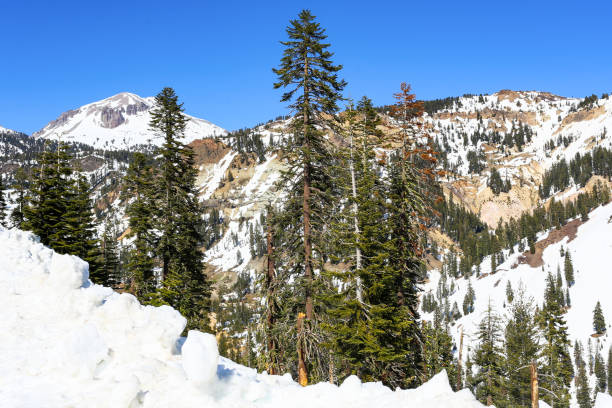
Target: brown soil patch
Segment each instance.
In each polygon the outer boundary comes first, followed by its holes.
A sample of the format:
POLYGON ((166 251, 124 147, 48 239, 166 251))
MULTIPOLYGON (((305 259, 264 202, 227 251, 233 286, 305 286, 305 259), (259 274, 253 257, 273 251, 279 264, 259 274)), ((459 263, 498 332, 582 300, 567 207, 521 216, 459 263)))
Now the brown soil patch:
POLYGON ((192 141, 189 145, 193 148, 195 155, 195 166, 197 167, 203 164, 209 164, 218 163, 221 158, 225 156, 230 149, 230 148, 223 143, 210 138, 209 138, 192 141))
MULTIPOLYGON (((539 241, 535 244, 536 248, 535 253, 525 252, 518 258, 519 264, 528 264, 532 267, 538 267, 543 265, 542 253, 550 245, 560 242, 565 237, 569 237, 569 241, 571 241, 576 237, 577 229, 582 223, 581 219, 576 219, 569 222, 560 228, 552 230, 545 239, 539 241)), ((519 266, 517 265, 512 267, 519 266)))
MULTIPOLYGON (((501 130, 507 129, 506 126, 506 120, 515 121, 528 124, 532 126, 537 126, 536 113, 530 111, 526 112, 522 111, 511 111, 486 108, 479 111, 480 115, 483 119, 490 119, 489 128, 501 130)), ((456 120, 458 118, 469 119, 473 120, 477 118, 478 113, 475 111, 471 112, 440 112, 434 114, 434 120, 439 119, 443 119, 456 120)))
POLYGON ((568 114, 562 121, 561 125, 553 135, 555 135, 563 131, 564 128, 575 122, 586 121, 590 121, 595 119, 605 114, 606 112, 605 108, 603 105, 596 108, 587 110, 581 110, 568 114))

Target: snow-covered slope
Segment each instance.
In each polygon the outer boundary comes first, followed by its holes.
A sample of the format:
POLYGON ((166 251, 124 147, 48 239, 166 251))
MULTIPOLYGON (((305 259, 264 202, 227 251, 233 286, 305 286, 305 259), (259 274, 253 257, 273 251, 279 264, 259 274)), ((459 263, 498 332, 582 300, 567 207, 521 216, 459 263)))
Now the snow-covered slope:
MULTIPOLYGON (((131 93, 121 93, 110 97, 63 113, 55 120, 46 125, 43 129, 33 134, 34 137, 61 139, 67 141, 75 141, 91 145, 97 148, 108 149, 124 149, 138 145, 152 144, 158 146, 161 142, 161 138, 149 129, 150 116, 150 110, 154 107, 155 101, 153 97, 144 98, 131 93)), ((226 135, 225 130, 205 120, 187 115, 189 119, 185 132, 184 142, 188 143, 194 140, 209 137, 226 135)))
POLYGON ((428 408, 441 407, 474 408, 482 406, 466 389, 453 394, 444 371, 416 390, 392 391, 378 383, 362 383, 353 375, 338 387, 325 382, 303 388, 286 376, 263 375, 218 356, 215 337, 191 330, 186 338, 179 337, 186 320, 171 307, 142 306, 130 294, 118 294, 107 288, 91 284, 86 263, 76 257, 58 254, 38 243, 33 235, 17 230, 0 229, 0 250, 3 261, 0 273, 0 407, 109 407, 116 408, 161 407, 284 407, 289 404, 293 407, 411 407, 428 408))
MULTIPOLYGON (((612 287, 612 274, 610 270, 612 253, 612 203, 595 209, 590 215, 590 219, 578 227, 575 238, 571 240, 566 236, 560 241, 547 247, 542 254, 543 266, 531 267, 526 263, 521 263, 519 259, 521 255, 515 247, 515 254, 505 253, 507 260, 496 268, 496 272, 491 274, 490 256, 486 258, 481 266, 482 277, 473 276, 469 279, 462 278, 453 280, 454 292, 449 298, 449 303, 457 302, 460 308, 467 291, 469 280, 475 292, 474 312, 459 318, 451 329, 456 344, 459 344, 460 329, 464 332, 464 353, 462 357, 467 358, 466 350, 473 349, 477 342, 477 325, 481 321, 490 301, 496 312, 504 316, 508 313, 508 302, 506 298, 506 287, 509 280, 515 294, 522 288, 526 298, 531 298, 535 305, 541 306, 546 285, 546 278, 549 271, 556 276, 558 266, 563 276, 564 259, 561 255, 561 247, 570 253, 575 272, 575 284, 569 288, 571 306, 565 316, 572 347, 576 340, 580 341, 585 349, 590 339, 594 353, 597 348, 605 359, 612 342, 610 337, 612 314, 612 299, 609 292, 612 287), (597 301, 600 301, 608 328, 607 333, 599 338, 590 337, 594 334, 593 323, 593 310, 597 301)), ((434 270, 429 273, 429 281, 424 288, 425 293, 436 293, 441 277, 440 271, 434 270)), ((424 314, 424 320, 433 320, 433 314, 424 314)), ((538 235, 539 240, 545 239, 549 232, 538 235)), ((563 277, 563 292, 569 287, 563 277)), ((595 377, 591 377, 592 385, 595 377)))
POLYGON ((14 134, 19 133, 11 129, 6 128, 2 126, 0 126, 0 133, 2 133, 14 134))

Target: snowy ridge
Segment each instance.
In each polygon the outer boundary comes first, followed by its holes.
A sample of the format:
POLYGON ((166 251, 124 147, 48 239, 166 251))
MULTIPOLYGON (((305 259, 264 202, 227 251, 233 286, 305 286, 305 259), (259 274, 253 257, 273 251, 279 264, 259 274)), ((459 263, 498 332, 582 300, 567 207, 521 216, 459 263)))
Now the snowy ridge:
MULTIPOLYGON (((469 280, 475 292, 474 312, 459 318, 451 329, 455 344, 459 344, 460 327, 464 329, 464 361, 467 357, 465 350, 474 349, 478 341, 476 337, 477 327, 483 316, 490 300, 496 312, 505 317, 508 312, 508 307, 505 293, 507 282, 510 281, 516 298, 520 287, 524 290, 526 298, 531 298, 535 305, 541 306, 546 285, 545 281, 549 270, 555 277, 558 266, 563 276, 564 258, 560 254, 561 247, 570 252, 575 272, 575 284, 569 288, 571 306, 565 316, 572 350, 575 340, 580 341, 586 350, 587 340, 591 340, 594 352, 597 348, 605 358, 612 343, 611 337, 612 299, 609 292, 612 285, 612 275, 609 270, 612 251, 612 225, 609 221, 612 216, 612 203, 596 209, 589 214, 590 219, 578 228, 576 238, 568 242, 568 237, 563 238, 560 242, 548 246, 543 253, 543 266, 534 268, 518 261, 519 254, 516 246, 514 255, 504 251, 507 260, 498 266, 495 274, 490 274, 491 270, 490 256, 486 258, 481 265, 481 274, 489 274, 479 279, 473 275, 469 280), (598 338, 592 338, 593 330, 593 311, 596 301, 600 301, 608 329, 606 334, 598 338)), ((467 292, 468 278, 453 279, 455 291, 449 298, 451 306, 455 301, 460 306, 467 292)), ((425 292, 435 293, 441 276, 438 270, 429 272, 429 281, 423 288, 425 292)), ((612 402, 609 396, 600 396, 601 407, 612 407, 612 402)), ((423 320, 433 320, 433 313, 423 313, 423 320)), ((577 407, 575 399, 575 389, 572 389, 573 405, 577 407)), ((538 235, 539 241, 547 236, 547 232, 538 235)), ((595 383, 594 374, 591 378, 591 388, 595 383)), ((563 291, 568 287, 563 277, 563 291)))
POLYGON ((296 407, 413 407, 426 408, 441 407, 474 408, 483 406, 466 390, 452 392, 444 371, 416 390, 392 391, 378 383, 362 383, 352 375, 340 386, 322 383, 303 388, 291 380, 290 375, 276 376, 261 374, 220 357, 213 335, 190 331, 186 339, 180 337, 186 320, 172 308, 143 306, 131 295, 118 293, 88 281, 88 264, 73 256, 60 255, 38 243, 31 233, 0 228, 0 245, 3 261, 0 273, 0 407, 110 407, 114 408, 159 407, 285 407, 289 402, 296 407))
MULTIPOLYGON (((121 93, 111 97, 85 105, 77 109, 65 112, 32 136, 39 138, 60 138, 65 141, 74 141, 83 143, 102 149, 127 149, 134 146, 151 144, 160 146, 162 139, 149 129, 150 111, 155 106, 155 99, 151 97, 144 98, 131 93, 121 93)), ((205 120, 186 115, 189 119, 185 132, 184 143, 189 143, 194 140, 209 137, 226 135, 227 131, 205 120)))
POLYGON ((6 128, 2 126, 0 126, 0 133, 6 133, 13 134, 17 134, 18 132, 11 129, 6 128))

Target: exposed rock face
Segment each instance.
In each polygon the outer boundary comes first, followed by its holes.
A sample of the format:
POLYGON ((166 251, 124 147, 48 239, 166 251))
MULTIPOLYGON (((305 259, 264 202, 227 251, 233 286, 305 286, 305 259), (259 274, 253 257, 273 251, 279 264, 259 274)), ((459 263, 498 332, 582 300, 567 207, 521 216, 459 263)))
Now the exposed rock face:
POLYGON ((104 107, 100 113, 101 125, 102 127, 111 129, 116 127, 124 123, 125 119, 122 113, 124 110, 123 108, 119 108, 111 109, 113 108, 104 107))
POLYGON ((103 107, 100 114, 101 123, 102 127, 111 129, 123 124, 126 120, 123 114, 130 115, 135 115, 141 112, 147 111, 150 107, 150 106, 142 102, 134 104, 129 104, 124 107, 114 108, 107 107, 103 107))
POLYGON ((141 112, 147 111, 150 107, 150 106, 145 103, 141 102, 140 103, 132 104, 127 105, 125 113, 128 115, 134 115, 141 112))

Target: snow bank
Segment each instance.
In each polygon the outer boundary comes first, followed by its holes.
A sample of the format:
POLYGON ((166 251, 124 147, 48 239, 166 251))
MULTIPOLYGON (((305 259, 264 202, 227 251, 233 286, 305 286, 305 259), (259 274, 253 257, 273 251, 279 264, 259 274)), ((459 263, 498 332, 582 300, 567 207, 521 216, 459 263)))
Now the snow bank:
POLYGON ((418 389, 392 391, 378 383, 362 383, 357 377, 350 377, 340 386, 322 383, 302 388, 288 376, 270 376, 236 364, 219 356, 214 336, 190 330, 186 339, 179 337, 185 326, 185 319, 172 308, 143 306, 131 295, 114 293, 111 289, 92 284, 88 279, 88 265, 76 257, 58 254, 40 244, 32 234, 16 230, 0 229, 0 257, 3 261, 0 267, 0 407, 7 407, 195 407, 321 407, 446 407, 467 408, 483 406, 466 390, 454 394, 450 388, 444 371, 418 389))

